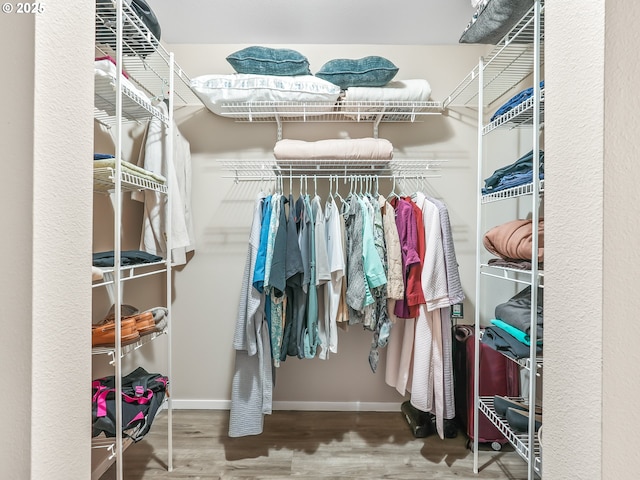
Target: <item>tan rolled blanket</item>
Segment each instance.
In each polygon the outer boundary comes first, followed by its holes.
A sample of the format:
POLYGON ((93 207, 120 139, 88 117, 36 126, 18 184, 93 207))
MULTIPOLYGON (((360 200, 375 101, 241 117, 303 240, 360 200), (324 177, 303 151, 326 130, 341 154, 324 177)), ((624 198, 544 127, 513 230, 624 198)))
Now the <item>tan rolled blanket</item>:
POLYGON ((274 155, 277 160, 391 160, 393 156, 393 146, 389 140, 377 138, 361 138, 357 139, 330 139, 315 141, 308 141, 285 139, 278 141, 274 148, 274 155))
MULTIPOLYGON (((514 220, 492 228, 483 236, 483 246, 490 252, 499 257, 507 260, 514 259, 532 259, 532 220, 514 220)), ((544 220, 539 218, 538 239, 538 262, 544 262, 544 220)))

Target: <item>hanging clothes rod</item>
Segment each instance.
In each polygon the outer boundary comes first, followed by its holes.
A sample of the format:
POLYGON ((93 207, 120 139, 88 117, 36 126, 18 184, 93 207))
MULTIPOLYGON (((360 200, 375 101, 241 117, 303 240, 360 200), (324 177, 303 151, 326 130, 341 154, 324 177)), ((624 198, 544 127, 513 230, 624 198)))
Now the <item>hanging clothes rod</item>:
POLYGON ((380 179, 411 180, 419 180, 433 178, 440 178, 442 175, 397 175, 385 174, 381 175, 373 174, 350 174, 352 175, 338 174, 334 175, 328 174, 313 175, 299 174, 283 174, 279 175, 268 175, 264 176, 252 175, 231 175, 221 177, 234 179, 237 181, 265 181, 274 180, 282 178, 289 179, 331 179, 348 180, 354 178, 363 178, 374 177, 380 179))

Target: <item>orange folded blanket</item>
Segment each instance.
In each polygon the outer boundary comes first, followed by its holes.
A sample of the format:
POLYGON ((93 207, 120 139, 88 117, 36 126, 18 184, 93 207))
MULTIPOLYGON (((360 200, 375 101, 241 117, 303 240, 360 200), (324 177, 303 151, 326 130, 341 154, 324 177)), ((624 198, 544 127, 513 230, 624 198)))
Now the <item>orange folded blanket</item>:
MULTIPOLYGON (((518 259, 532 259, 532 241, 533 237, 532 224, 532 220, 514 220, 492 228, 483 236, 483 246, 490 252, 499 257, 507 260, 518 259)), ((544 220, 539 218, 538 239, 538 262, 544 262, 544 220)))

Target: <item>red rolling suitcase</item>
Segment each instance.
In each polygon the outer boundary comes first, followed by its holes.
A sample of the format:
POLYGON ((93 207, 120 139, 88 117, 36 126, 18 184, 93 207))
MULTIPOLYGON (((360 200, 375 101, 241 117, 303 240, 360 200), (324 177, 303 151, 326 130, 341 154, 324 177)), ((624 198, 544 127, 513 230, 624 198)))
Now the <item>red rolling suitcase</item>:
MULTIPOLYGON (((475 338, 472 326, 455 326, 454 331, 455 344, 454 361, 455 395, 456 403, 456 416, 469 439, 468 447, 473 440, 474 402, 474 372, 475 338)), ((513 397, 519 396, 519 369, 517 364, 490 347, 480 342, 480 360, 479 364, 480 374, 479 390, 481 396, 503 395, 513 397)), ((483 443, 490 443, 493 449, 498 450, 508 441, 483 413, 479 413, 478 442, 483 443)))

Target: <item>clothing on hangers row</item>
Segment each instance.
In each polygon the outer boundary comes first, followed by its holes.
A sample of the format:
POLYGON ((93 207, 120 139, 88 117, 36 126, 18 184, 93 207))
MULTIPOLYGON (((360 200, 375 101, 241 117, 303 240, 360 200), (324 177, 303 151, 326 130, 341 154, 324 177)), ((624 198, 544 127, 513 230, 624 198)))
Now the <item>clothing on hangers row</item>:
POLYGON ((314 195, 309 194, 308 176, 300 178, 300 194, 295 200, 291 188, 288 196, 282 195, 282 180, 271 195, 261 193, 256 200, 247 266, 245 272, 240 316, 236 331, 236 351, 246 348, 246 334, 255 339, 266 331, 261 360, 277 367, 289 357, 325 359, 338 351, 338 329, 359 324, 373 334, 368 363, 374 373, 377 368, 381 348, 388 346, 385 381, 401 393, 412 392, 412 402, 416 408, 435 413, 441 419, 454 417, 451 347, 451 328, 448 314, 440 315, 440 309, 447 309, 464 298, 459 278, 446 205, 419 192, 409 196, 395 191, 395 183, 388 198, 379 194, 377 177, 353 176, 345 199, 338 193, 337 177, 329 177, 329 193, 323 204, 314 181, 314 195), (246 305, 252 302, 258 304, 248 320, 246 305))

